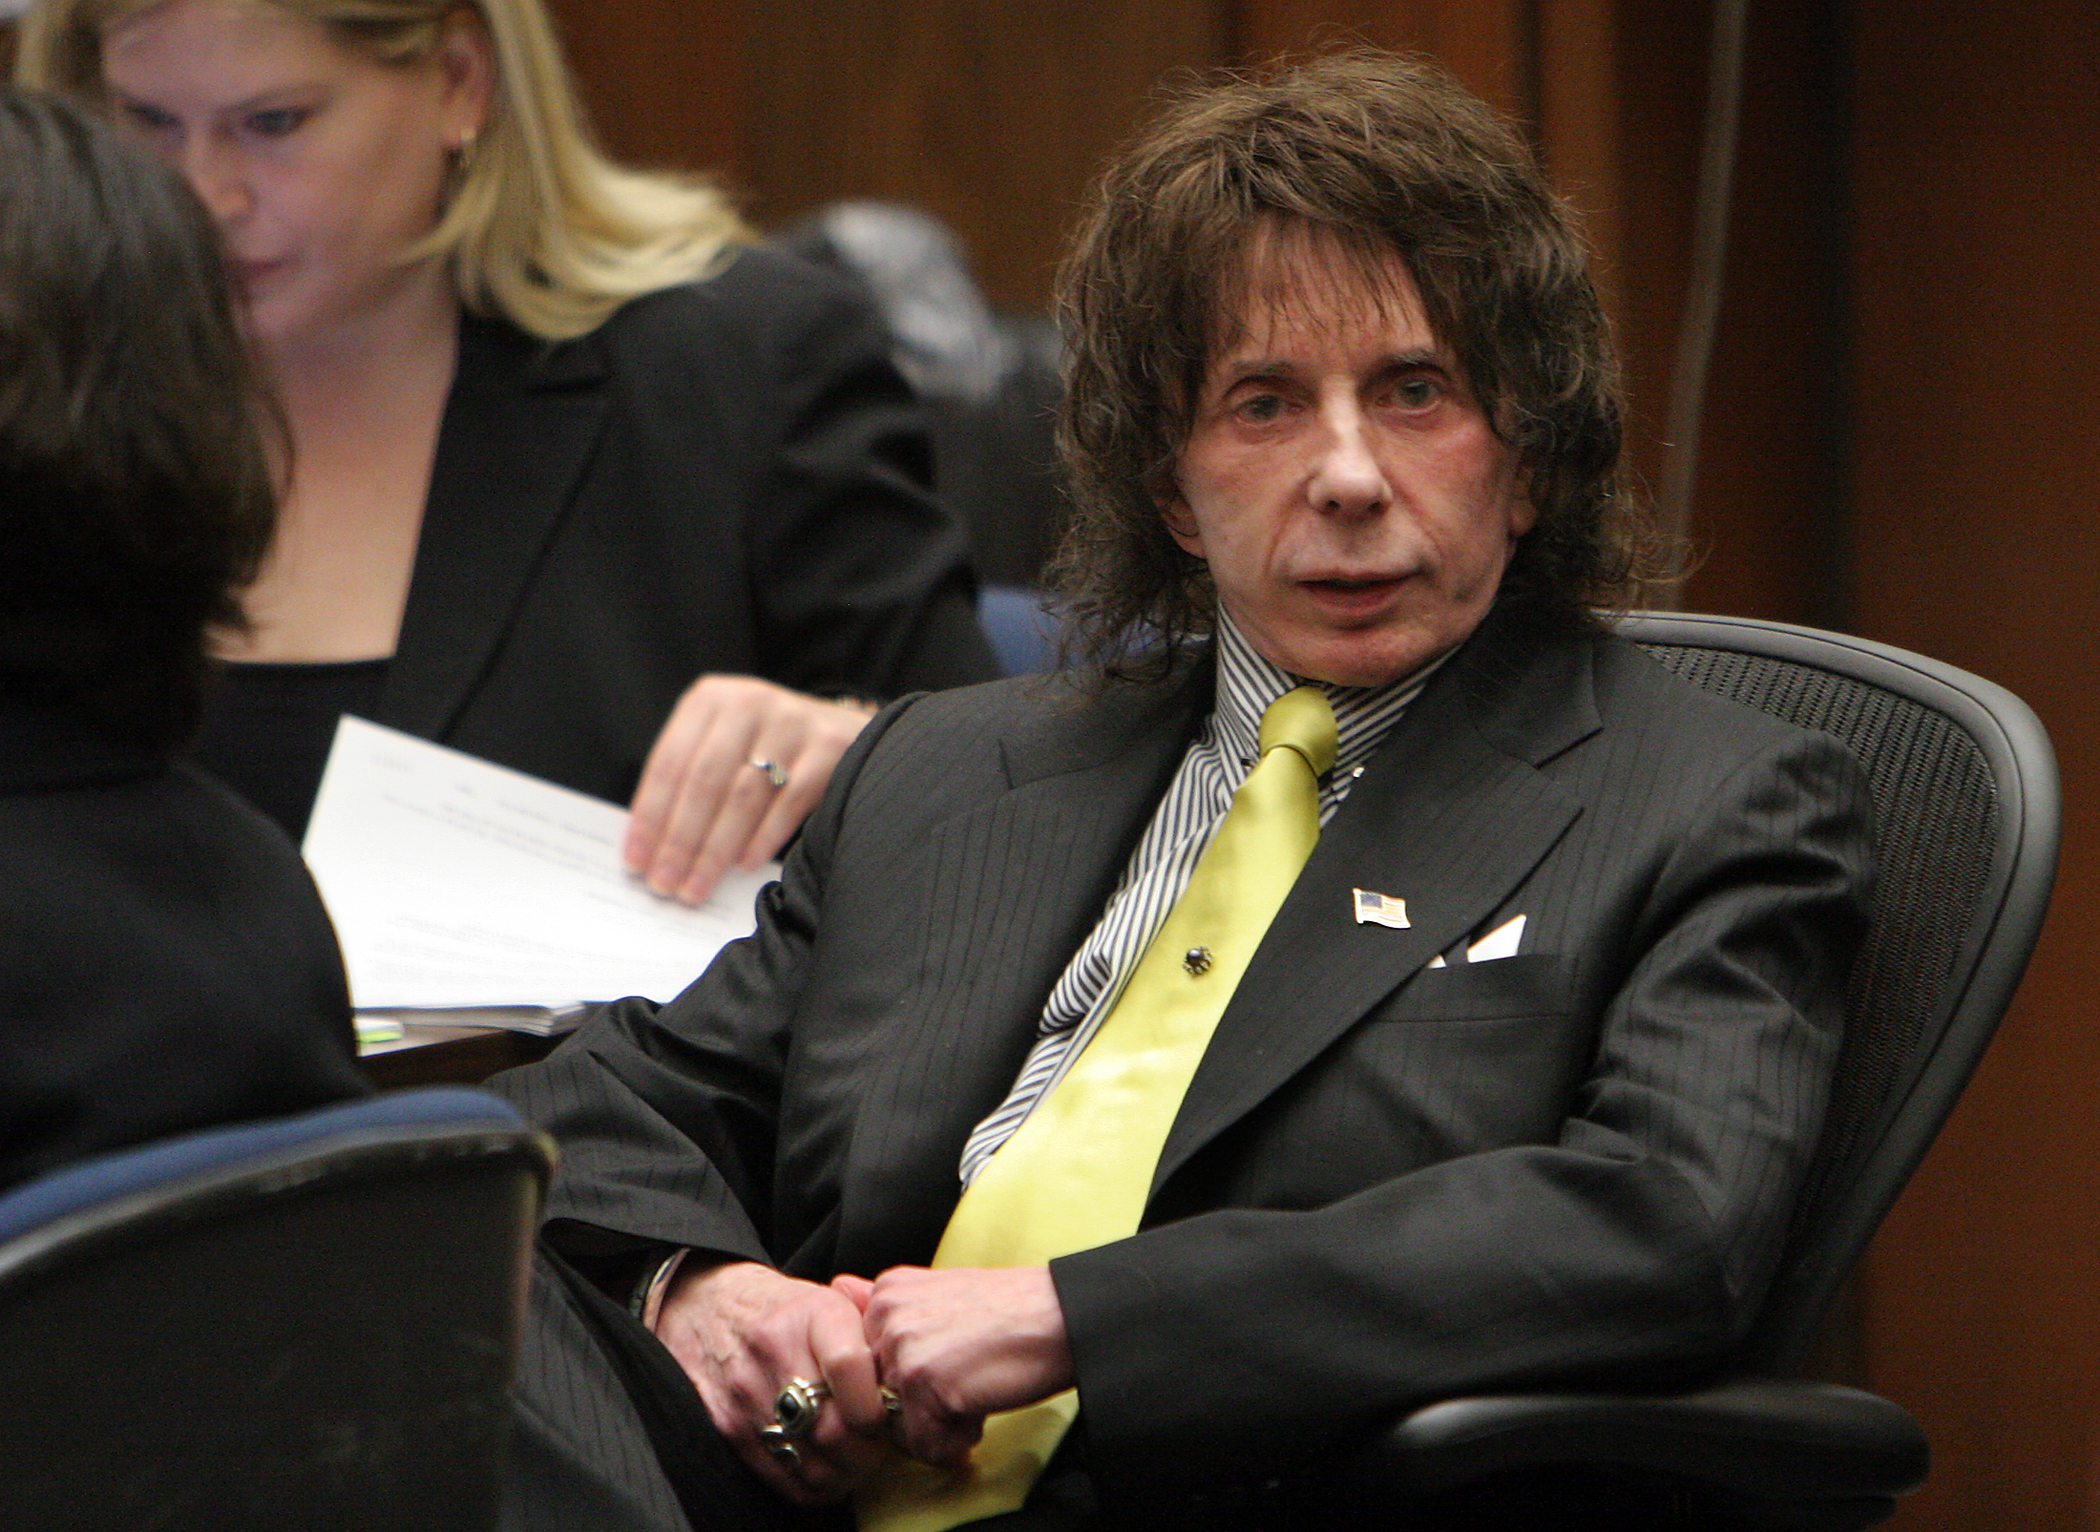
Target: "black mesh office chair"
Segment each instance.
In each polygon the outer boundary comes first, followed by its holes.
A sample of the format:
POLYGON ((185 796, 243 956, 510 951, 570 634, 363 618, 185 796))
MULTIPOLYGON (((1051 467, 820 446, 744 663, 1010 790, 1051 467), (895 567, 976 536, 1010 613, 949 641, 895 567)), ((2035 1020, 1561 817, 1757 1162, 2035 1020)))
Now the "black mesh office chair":
POLYGON ((494 1527, 527 1260, 552 1148, 503 1101, 478 1091, 437 1089, 380 1096, 294 1117, 200 1133, 86 1161, 0 1195, 0 1527, 17 1532, 118 1528, 178 1532, 467 1532, 494 1527))
POLYGON ((1838 1076, 1825 1132, 1767 1305, 1731 1375, 1702 1390, 1664 1395, 1539 1393, 1447 1400, 1412 1413, 1326 1491, 1359 1524, 1365 1502, 1404 1507, 1390 1523, 1411 1529, 1504 1528, 1852 1529, 1876 1524, 1926 1475, 1925 1435, 1902 1409, 1873 1395, 1796 1378, 1831 1300, 1954 1104, 2011 998, 2036 940, 2054 876, 2060 809, 2053 755, 2038 719, 2013 695, 1982 679, 1892 647, 1814 630, 1733 618, 1637 614, 1620 630, 1689 682, 1844 741, 1866 766, 1876 804, 1882 868, 1872 928, 1853 980, 1838 1076))

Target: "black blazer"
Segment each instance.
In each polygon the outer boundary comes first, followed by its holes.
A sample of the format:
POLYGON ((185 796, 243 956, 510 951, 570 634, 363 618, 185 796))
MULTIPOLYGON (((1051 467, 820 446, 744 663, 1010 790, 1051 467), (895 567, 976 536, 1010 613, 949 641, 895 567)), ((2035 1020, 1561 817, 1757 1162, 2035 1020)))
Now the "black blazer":
POLYGON ((465 320, 404 618, 377 720, 623 804, 630 797, 649 747, 683 688, 707 671, 758 675, 804 691, 884 697, 987 679, 999 672, 976 621, 962 534, 928 497, 925 422, 889 360, 880 323, 844 283, 775 251, 747 249, 714 278, 634 299, 585 337, 548 345, 499 320, 465 320))
MULTIPOLYGON (((1072 1341, 1091 1464, 1108 1494, 1296 1464, 1414 1401, 1527 1380, 1656 1374, 1724 1356, 1756 1309, 1822 1116, 1846 971, 1864 925, 1872 863, 1863 775, 1841 747, 1693 689, 1609 636, 1537 638, 1498 613, 1430 683, 1334 817, 1224 1015, 1165 1144, 1142 1233, 1052 1264, 1072 1341), (1468 964, 1465 947, 1519 913, 1529 917, 1518 956, 1468 964), (1353 922, 1352 888, 1404 898, 1408 930, 1353 922)), ((539 1066, 498 1079, 563 1145, 548 1235, 581 1258, 633 1246, 693 1245, 818 1278, 928 1260, 955 1200, 964 1138, 1013 1084, 1049 988, 1097 918, 1211 699, 1208 666, 1175 685, 1075 700, 1012 681, 893 708, 850 754, 761 911, 761 925, 669 1006, 622 1001, 539 1066)))
POLYGON ((346 983, 332 930, 303 864, 280 830, 204 775, 52 713, 0 698, 0 1187, 78 1158, 188 1130, 302 1110, 368 1090, 356 1066, 346 983))

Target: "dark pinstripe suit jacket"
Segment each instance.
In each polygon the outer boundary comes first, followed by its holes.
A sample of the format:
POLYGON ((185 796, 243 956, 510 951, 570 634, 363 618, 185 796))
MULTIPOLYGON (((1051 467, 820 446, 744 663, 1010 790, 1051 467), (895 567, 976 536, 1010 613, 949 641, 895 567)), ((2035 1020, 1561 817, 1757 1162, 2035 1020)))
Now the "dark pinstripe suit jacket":
MULTIPOLYGON (((1688 688, 1619 639, 1540 636, 1497 614, 1431 683, 1333 819, 1221 1022, 1163 1151, 1143 1232, 1056 1264, 1097 1478, 1233 1475, 1287 1464, 1405 1404, 1480 1385, 1681 1369, 1726 1354, 1757 1304, 1823 1109, 1845 975, 1863 923, 1872 863, 1863 775, 1841 747, 1688 688), (1468 938, 1527 915, 1518 956, 1463 963, 1468 938), (1353 922, 1355 886, 1406 899, 1408 930, 1353 922)), ((761 927, 669 1006, 624 1001, 505 1089, 564 1140, 550 1232, 583 1254, 624 1243, 683 1244, 772 1262, 812 1279, 927 1260, 954 1201, 964 1137, 1013 1082, 1049 987, 1091 926, 1210 701, 1207 665, 1173 684, 1078 701, 1015 682, 928 696, 890 711, 848 759, 761 912, 761 927)))

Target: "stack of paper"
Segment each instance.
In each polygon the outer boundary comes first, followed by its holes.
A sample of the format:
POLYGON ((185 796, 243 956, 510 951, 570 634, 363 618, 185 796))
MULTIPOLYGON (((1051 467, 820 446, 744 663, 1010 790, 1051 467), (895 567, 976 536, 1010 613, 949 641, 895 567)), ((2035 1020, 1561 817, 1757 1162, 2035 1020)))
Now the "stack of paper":
POLYGON ((631 994, 667 1001, 695 978, 723 944, 753 930, 753 897, 779 870, 727 875, 706 904, 694 909, 656 898, 626 872, 618 855, 627 815, 614 805, 353 717, 341 721, 302 849, 337 928, 357 1010, 413 1019, 506 1026, 545 1034, 572 1024, 584 1005, 631 994))

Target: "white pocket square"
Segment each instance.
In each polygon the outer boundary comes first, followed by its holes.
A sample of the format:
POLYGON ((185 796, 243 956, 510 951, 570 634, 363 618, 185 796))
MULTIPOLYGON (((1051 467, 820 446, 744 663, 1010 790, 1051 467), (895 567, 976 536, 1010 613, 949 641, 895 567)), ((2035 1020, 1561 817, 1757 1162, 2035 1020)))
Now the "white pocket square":
MULTIPOLYGON (((1467 946, 1464 959, 1468 964, 1485 962, 1517 955, 1527 919, 1526 915, 1517 915, 1467 946)), ((1431 969, 1441 969, 1450 966, 1440 953, 1424 965, 1431 969)))
POLYGON ((1468 963, 1478 963, 1516 956, 1528 916, 1520 914, 1507 921, 1468 946, 1466 953, 1468 963))

